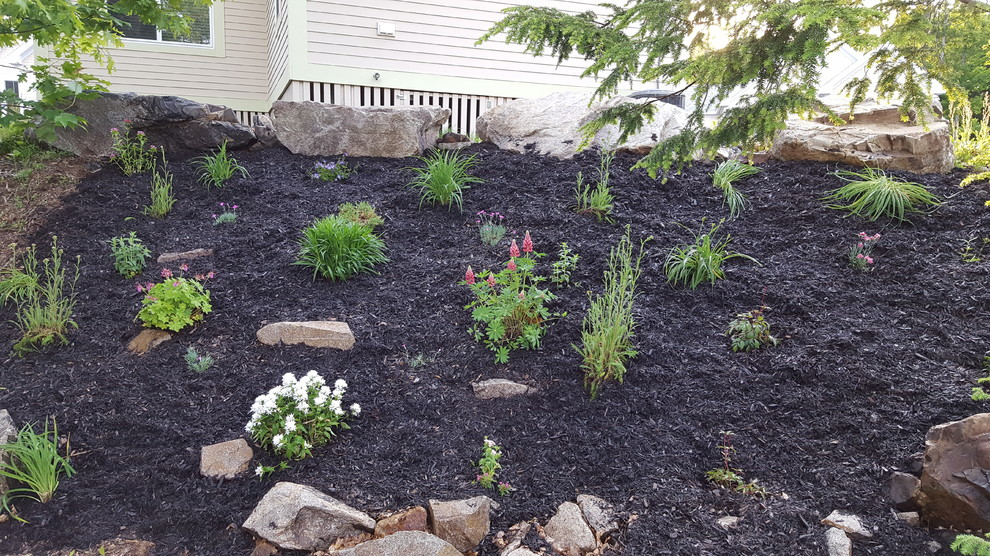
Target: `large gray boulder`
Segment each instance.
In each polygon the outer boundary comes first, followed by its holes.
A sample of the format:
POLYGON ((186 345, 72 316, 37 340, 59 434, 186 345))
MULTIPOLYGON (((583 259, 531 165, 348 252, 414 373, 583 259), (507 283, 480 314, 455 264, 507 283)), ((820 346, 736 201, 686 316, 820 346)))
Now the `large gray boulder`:
POLYGON ((857 107, 852 115, 837 106, 832 106, 847 123, 833 126, 824 115, 813 121, 793 119, 786 122, 787 128, 778 132, 769 154, 779 160, 801 160, 842 163, 918 173, 947 173, 955 166, 948 122, 942 118, 923 125, 913 120, 904 122, 897 106, 871 102, 857 107))
POLYGON ((72 129, 58 129, 52 146, 82 156, 110 156, 112 149, 111 128, 124 129, 126 119, 133 132, 144 131, 150 144, 163 146, 167 152, 180 151, 205 151, 217 148, 226 141, 230 150, 245 148, 256 142, 252 127, 240 124, 232 110, 223 106, 204 104, 176 96, 139 95, 132 93, 102 93, 98 98, 77 102, 67 111, 86 120, 87 124, 83 127, 72 129))
POLYGON ((399 531, 380 539, 364 542, 354 547, 329 553, 333 556, 462 556, 462 553, 455 548, 449 543, 431 534, 420 531, 399 531))
POLYGON ((934 526, 942 526, 959 530, 966 529, 990 533, 990 413, 980 413, 962 420, 935 426, 927 433, 925 445, 924 463, 918 500, 925 520, 934 526))
POLYGON ((421 155, 435 144, 441 127, 450 116, 450 109, 434 107, 356 107, 332 105, 310 101, 297 102, 276 100, 270 113, 270 119, 278 141, 295 154, 310 155, 341 155, 397 158, 421 155))
POLYGON ((268 491, 244 523, 243 528, 281 549, 314 551, 327 549, 337 538, 373 532, 376 522, 369 516, 311 487, 287 482, 279 482, 268 491))
MULTIPOLYGON (((559 92, 537 99, 519 99, 492 108, 478 118, 477 128, 480 139, 492 142, 502 149, 523 154, 530 147, 535 153, 565 159, 573 157, 584 139, 580 128, 598 116, 605 109, 619 104, 647 102, 645 100, 619 96, 589 105, 591 93, 559 92)), ((637 134, 621 145, 616 144, 619 134, 617 126, 609 125, 598 132, 588 146, 647 154, 656 144, 678 133, 686 122, 687 112, 670 104, 656 103, 656 113, 652 122, 647 123, 637 134)))
POLYGON ((489 514, 492 504, 492 500, 484 496, 479 496, 470 499, 451 501, 429 500, 428 510, 430 523, 434 534, 452 545, 461 552, 473 551, 489 532, 490 524, 490 518, 489 514))

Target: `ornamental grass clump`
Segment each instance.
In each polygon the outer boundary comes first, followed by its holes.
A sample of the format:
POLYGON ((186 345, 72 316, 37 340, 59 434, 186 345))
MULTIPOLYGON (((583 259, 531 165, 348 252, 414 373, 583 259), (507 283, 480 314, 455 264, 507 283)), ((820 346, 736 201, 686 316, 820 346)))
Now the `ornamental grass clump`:
POLYGON ((224 141, 217 152, 194 158, 193 162, 196 166, 200 174, 198 180, 208 188, 215 187, 219 188, 224 186, 226 181, 238 174, 245 178, 250 177, 247 169, 242 166, 231 156, 227 152, 227 141, 224 141))
POLYGON ((6 452, 7 458, 0 458, 0 476, 14 480, 24 486, 7 490, 0 499, 4 511, 21 522, 28 522, 15 513, 12 501, 20 498, 24 498, 43 503, 50 501, 59 484, 62 475, 70 478, 76 473, 69 460, 69 449, 67 444, 64 456, 59 454, 58 447, 59 441, 57 425, 53 418, 51 430, 46 420, 44 432, 37 434, 31 424, 27 424, 19 431, 15 440, 8 444, 0 445, 0 453, 6 452))
POLYGON ((574 209, 580 214, 591 214, 599 221, 613 222, 611 216, 614 206, 614 196, 609 182, 610 174, 610 166, 615 156, 614 151, 601 151, 598 172, 598 179, 593 185, 584 183, 582 173, 578 172, 575 193, 576 204, 574 209))
POLYGON ((455 204, 462 211, 463 197, 463 191, 471 187, 467 184, 478 183, 484 183, 482 179, 468 174, 468 170, 478 163, 474 155, 463 157, 456 151, 434 151, 430 156, 417 158, 426 165, 420 168, 406 168, 415 172, 415 177, 409 185, 420 191, 420 208, 424 203, 444 205, 449 209, 455 204))
POLYGON ((176 201, 172 188, 174 175, 167 170, 167 164, 162 150, 162 158, 161 173, 156 166, 152 168, 152 183, 150 195, 151 199, 150 204, 144 207, 143 213, 154 218, 164 218, 171 210, 176 201))
MULTIPOLYGON (((164 268, 161 273, 163 280, 156 284, 149 283, 136 285, 137 292, 146 293, 142 301, 142 308, 137 316, 144 326, 177 332, 194 325, 212 311, 209 292, 204 285, 205 281, 216 276, 212 271, 205 275, 197 275, 192 279, 174 275, 170 269, 164 268)), ((185 264, 179 268, 184 272, 189 269, 185 264)))
POLYGON ((345 420, 360 415, 361 407, 355 403, 350 406, 349 411, 343 409, 342 400, 348 385, 343 379, 336 379, 333 390, 327 386, 323 376, 312 370, 298 380, 293 373, 283 375, 282 383, 256 398, 251 408, 251 415, 245 429, 259 445, 288 460, 299 460, 312 455, 312 449, 327 444, 336 434, 335 429, 350 429, 345 420))
POLYGON ((733 182, 759 173, 760 169, 754 166, 740 162, 734 159, 729 159, 717 165, 711 176, 715 187, 723 193, 723 205, 729 207, 729 218, 734 219, 743 211, 748 203, 746 196, 736 188, 733 182))
POLYGON ((600 388, 606 381, 613 380, 622 383, 626 370, 625 362, 637 354, 631 343, 636 325, 633 313, 637 282, 641 274, 641 262, 644 255, 644 245, 651 237, 641 241, 638 255, 634 259, 631 238, 631 228, 627 226, 625 235, 610 252, 608 269, 604 273, 604 292, 591 300, 591 304, 582 324, 582 342, 580 346, 573 346, 582 358, 581 367, 584 373, 585 387, 589 389, 591 398, 596 399, 600 388))
POLYGON ((344 280, 359 273, 374 272, 375 265, 389 262, 384 253, 386 249, 384 241, 366 224, 346 219, 340 215, 332 215, 317 220, 304 230, 297 259, 293 264, 312 268, 314 280, 319 275, 334 281, 344 280))
POLYGON ((723 264, 728 260, 735 258, 743 258, 759 264, 757 260, 745 254, 728 251, 728 247, 731 242, 731 236, 727 235, 718 241, 714 238, 722 222, 712 225, 709 232, 695 235, 693 243, 675 246, 668 255, 664 267, 668 282, 677 285, 681 284, 686 285, 692 290, 702 283, 707 282, 713 285, 719 279, 724 278, 723 264))
POLYGON ((866 168, 863 172, 837 171, 833 174, 848 183, 844 186, 831 192, 823 200, 833 202, 848 202, 848 204, 829 204, 828 208, 848 211, 853 214, 874 222, 883 216, 903 222, 906 214, 924 212, 924 207, 937 207, 941 205, 941 200, 925 188, 922 184, 904 181, 888 175, 884 171, 873 168, 866 168))
POLYGON ((543 278, 535 274, 536 259, 545 255, 534 252, 533 243, 527 230, 521 252, 516 242, 512 241, 509 252, 510 258, 505 268, 496 273, 486 270, 476 275, 471 267, 467 268, 463 283, 471 288, 475 300, 465 306, 475 323, 468 330, 475 340, 483 343, 496 354, 495 363, 508 362, 510 351, 517 349, 537 349, 546 330, 547 321, 553 317, 565 315, 552 314, 545 305, 557 297, 553 294, 538 287, 543 278))

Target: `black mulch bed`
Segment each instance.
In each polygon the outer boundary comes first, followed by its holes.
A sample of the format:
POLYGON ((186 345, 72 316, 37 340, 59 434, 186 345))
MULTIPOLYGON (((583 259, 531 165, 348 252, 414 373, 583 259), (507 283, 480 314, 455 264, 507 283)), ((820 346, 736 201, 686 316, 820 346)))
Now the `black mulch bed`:
MULTIPOLYGON (((200 446, 243 436, 252 400, 278 383, 283 373, 315 370, 351 385, 344 403, 360 402, 365 412, 329 446, 273 478, 313 486, 373 515, 437 499, 460 499, 486 493, 472 482, 484 435, 495 439, 505 450, 501 477, 515 488, 494 514, 492 533, 524 519, 549 517, 560 503, 586 492, 613 502, 632 522, 617 541, 623 555, 823 554, 823 517, 837 508, 856 513, 877 529, 873 540, 856 542, 856 554, 917 556, 948 535, 905 526, 894 518, 886 496, 890 472, 914 467, 929 427, 986 409, 968 399, 990 340, 990 285, 987 262, 963 263, 958 252, 966 238, 990 235, 986 190, 957 188, 961 176, 903 176, 924 183, 949 202, 929 216, 914 216, 911 224, 869 223, 826 208, 819 199, 839 185, 832 164, 772 163, 741 185, 754 206, 724 227, 736 249, 763 262, 730 261, 725 281, 693 291, 667 285, 661 266, 668 250, 707 222, 726 214, 708 176, 712 165, 701 163, 664 183, 628 169, 636 159, 619 157, 611 180, 617 196, 616 224, 600 223, 570 211, 576 172, 595 175, 596 155, 561 161, 501 152, 490 145, 477 145, 478 175, 487 181, 466 191, 464 212, 418 206, 418 194, 406 187, 414 160, 357 159, 361 169, 346 182, 331 185, 308 179, 315 159, 273 149, 236 154, 252 175, 211 191, 197 184, 190 161, 172 160, 178 202, 168 218, 154 221, 140 214, 149 192, 148 176, 124 177, 113 168, 83 181, 48 224, 72 256, 83 256, 76 321, 71 346, 22 358, 4 358, 0 375, 0 403, 19 423, 54 416, 71 441, 78 476, 64 481, 51 503, 18 505, 30 524, 0 524, 0 548, 12 553, 91 547, 116 536, 154 541, 163 554, 247 554, 254 542, 239 526, 274 481, 245 478, 221 484, 198 475, 200 446), (471 215, 481 209, 505 213, 516 238, 530 230, 538 251, 550 253, 564 240, 581 255, 576 286, 560 291, 555 308, 570 314, 551 326, 540 351, 513 353, 510 363, 496 366, 491 353, 468 337, 468 289, 457 284, 469 263, 477 270, 505 264, 507 249, 482 247, 471 215), (138 331, 136 282, 115 275, 104 239, 135 230, 154 253, 215 247, 216 256, 192 262, 192 272, 217 271, 210 287, 215 307, 202 324, 140 358, 127 353, 126 344, 138 331), (638 299, 638 350, 624 384, 606 385, 599 400, 589 401, 574 352, 589 291, 599 291, 607 254, 629 224, 635 238, 652 235, 638 299), (365 200, 379 208, 391 262, 374 274, 332 284, 293 264, 301 228, 345 202, 365 200), (254 334, 266 321, 344 319, 356 333, 357 345, 348 352, 260 345, 254 334), (758 307, 764 287, 771 326, 784 340, 780 346, 748 354, 732 354, 723 331, 734 314, 758 307), (735 431, 736 465, 773 492, 765 501, 707 485, 703 472, 718 466, 721 430, 735 431), (537 385, 539 394, 508 400, 478 401, 468 383, 497 376, 537 385), (851 271, 844 256, 859 231, 882 233, 874 272, 851 271), (181 356, 190 344, 217 357, 217 366, 201 375, 188 371, 181 356), (220 201, 240 205, 238 222, 214 228, 210 217, 220 201), (739 527, 725 532, 715 521, 724 514, 743 517, 739 527), (429 356, 428 365, 411 369, 405 354, 429 356)), ((1 327, 0 346, 6 352, 16 339, 13 325, 1 327)), ((140 279, 155 281, 163 265, 152 264, 140 279)), ((497 554, 488 537, 480 553, 497 554)))

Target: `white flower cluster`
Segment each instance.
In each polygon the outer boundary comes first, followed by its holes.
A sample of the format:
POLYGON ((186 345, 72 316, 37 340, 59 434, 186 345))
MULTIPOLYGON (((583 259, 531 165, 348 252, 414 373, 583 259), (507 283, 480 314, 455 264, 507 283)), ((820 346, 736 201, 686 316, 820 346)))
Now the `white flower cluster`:
MULTIPOLYGON (((251 408, 251 417, 246 426, 246 431, 253 434, 263 419, 270 415, 284 416, 284 424, 277 428, 281 431, 272 437, 272 443, 276 449, 281 449, 286 435, 295 432, 299 426, 296 421, 295 410, 304 415, 321 408, 328 409, 339 417, 347 415, 340 404, 348 384, 342 379, 335 380, 333 389, 328 387, 323 377, 313 369, 301 378, 297 380, 294 374, 290 373, 283 375, 281 385, 274 387, 268 392, 256 398, 251 408)), ((356 416, 360 413, 361 407, 355 403, 350 408, 351 415, 356 416)))

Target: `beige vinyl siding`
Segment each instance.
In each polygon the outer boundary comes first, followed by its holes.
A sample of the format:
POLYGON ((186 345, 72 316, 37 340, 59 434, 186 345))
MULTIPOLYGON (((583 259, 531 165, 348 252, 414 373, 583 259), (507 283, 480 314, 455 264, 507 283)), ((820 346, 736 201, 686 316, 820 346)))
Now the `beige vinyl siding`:
POLYGON ((206 102, 222 101, 235 109, 256 110, 263 108, 268 95, 268 37, 266 0, 228 0, 215 7, 214 32, 215 36, 213 48, 170 44, 126 43, 122 48, 110 49, 116 69, 109 78, 105 71, 95 64, 90 68, 94 74, 109 79, 111 91, 161 95, 175 95, 206 102))
MULTIPOLYGON (((309 67, 326 66, 369 69, 370 73, 399 72, 465 79, 534 84, 556 87, 595 87, 594 79, 578 77, 586 66, 581 59, 567 61, 557 68, 552 57, 536 57, 522 52, 522 47, 495 40, 476 47, 473 43, 503 15, 499 11, 512 3, 483 0, 443 0, 428 2, 397 0, 369 0, 368 5, 362 6, 335 0, 312 0, 307 3, 307 46, 309 67), (377 36, 377 22, 395 23, 395 38, 377 36)), ((551 1, 540 4, 572 12, 586 11, 595 7, 596 2, 551 1)))
POLYGON ((270 0, 268 15, 269 42, 268 59, 268 99, 274 99, 280 96, 288 81, 288 33, 287 0, 270 0), (276 16, 276 4, 278 8, 278 16, 276 16))

